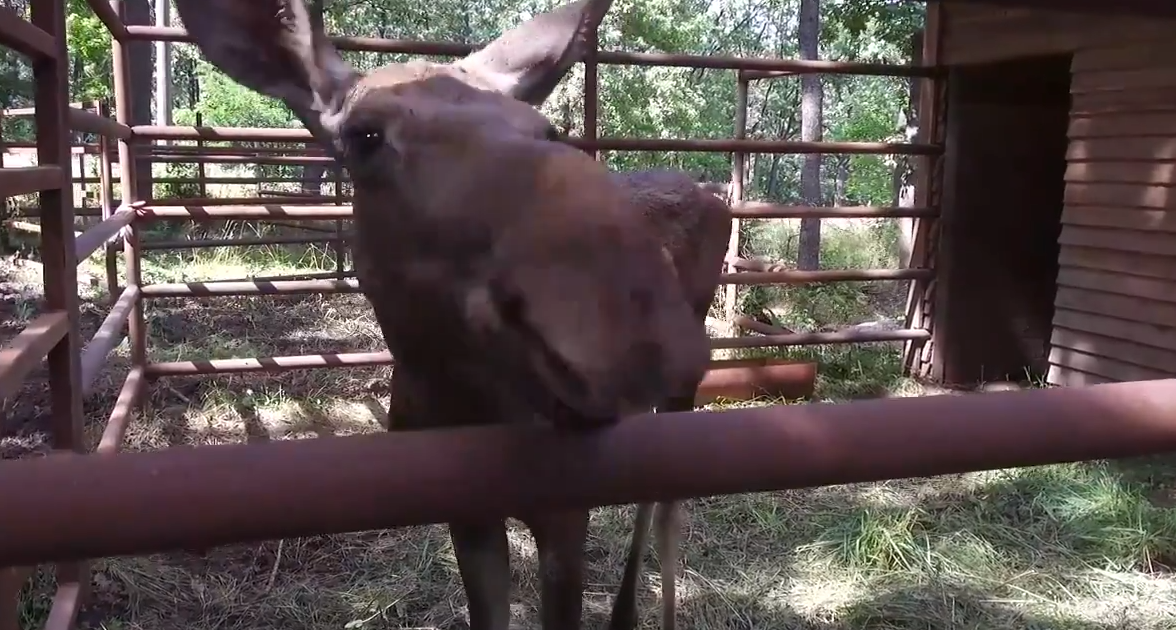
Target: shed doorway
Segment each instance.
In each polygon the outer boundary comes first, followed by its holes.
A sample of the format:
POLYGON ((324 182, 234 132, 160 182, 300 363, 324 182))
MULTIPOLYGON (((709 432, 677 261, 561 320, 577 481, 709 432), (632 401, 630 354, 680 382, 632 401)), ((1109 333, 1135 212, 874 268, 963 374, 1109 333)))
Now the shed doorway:
POLYGON ((952 67, 949 74, 944 182, 936 307, 936 377, 949 384, 968 385, 1003 380, 1023 383, 1042 380, 1047 372, 1057 274, 1061 217, 1064 203, 1067 141, 1070 104, 1070 54, 952 67))

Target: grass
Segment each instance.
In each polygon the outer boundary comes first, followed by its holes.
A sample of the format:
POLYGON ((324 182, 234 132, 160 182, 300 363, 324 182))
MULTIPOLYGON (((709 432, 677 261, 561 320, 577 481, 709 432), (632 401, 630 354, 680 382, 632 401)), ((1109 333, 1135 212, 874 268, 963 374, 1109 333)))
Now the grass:
MULTIPOLYGON (((771 628, 807 630, 1004 630, 1008 628, 1071 630, 1166 630, 1176 626, 1176 462, 1160 458, 1115 462, 1095 462, 686 501, 679 588, 680 627, 701 630, 771 628)), ((464 600, 445 528, 432 526, 229 546, 200 553, 174 553, 96 561, 93 602, 84 613, 84 626, 112 630, 272 628, 276 629, 464 628, 464 600)), ((316 437, 382 430, 388 367, 161 381, 152 388, 146 411, 127 436, 130 449, 316 437)), ((160 360, 375 350, 382 341, 360 296, 156 300, 147 311, 152 359, 160 360)), ((902 377, 896 343, 869 346, 797 349, 787 354, 821 361, 818 398, 837 401, 866 396, 938 394, 902 377)), ((246 256, 219 251, 153 258, 146 267, 153 282, 174 282, 328 267, 319 254, 270 249, 246 256)), ((601 627, 619 578, 633 508, 598 509, 591 520, 585 627, 601 627)), ((46 447, 37 419, 45 400, 44 383, 33 382, 8 406, 0 450, 11 457, 33 455, 46 447)), ((511 532, 516 627, 537 628, 536 560, 533 542, 517 523, 511 532)), ((782 295, 823 304, 825 321, 808 325, 837 325, 892 309, 881 294, 813 292, 782 295)), ((17 320, 37 311, 30 287, 40 281, 17 269, 5 268, 3 312, 17 320)), ((52 573, 41 569, 23 594, 22 627, 40 627, 49 609, 52 573)), ((121 346, 86 407, 96 420, 105 417, 126 366, 126 348, 121 346)), ((657 627, 655 559, 651 559, 642 601, 643 627, 657 627)), ((82 327, 91 333, 108 307, 99 291, 90 296, 82 327)))

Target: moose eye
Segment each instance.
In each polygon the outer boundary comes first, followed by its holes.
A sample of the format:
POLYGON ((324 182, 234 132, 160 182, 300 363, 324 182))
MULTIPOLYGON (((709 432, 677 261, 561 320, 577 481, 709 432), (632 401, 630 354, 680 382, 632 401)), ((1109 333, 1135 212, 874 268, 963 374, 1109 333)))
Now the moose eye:
POLYGON ((386 145, 383 130, 372 127, 359 127, 351 130, 345 136, 345 150, 356 158, 365 159, 370 157, 386 145))

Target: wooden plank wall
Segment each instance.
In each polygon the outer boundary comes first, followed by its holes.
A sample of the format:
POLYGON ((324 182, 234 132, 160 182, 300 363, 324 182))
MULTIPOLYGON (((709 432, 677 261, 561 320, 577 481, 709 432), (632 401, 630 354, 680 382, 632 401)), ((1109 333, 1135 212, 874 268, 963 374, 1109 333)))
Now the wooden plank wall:
POLYGON ((1145 41, 1123 39, 1119 44, 1083 48, 1073 53, 1068 161, 1059 272, 1052 339, 1050 382, 1062 385, 1161 378, 1176 375, 1176 44, 1173 40, 1145 41))
POLYGON ((1058 385, 1080 385, 1114 381, 1143 380, 1176 376, 1176 39, 1176 22, 1082 16, 975 5, 945 6, 944 60, 949 63, 969 63, 1062 52, 1073 52, 1068 160, 1058 280, 1051 344, 1049 382, 1058 385))

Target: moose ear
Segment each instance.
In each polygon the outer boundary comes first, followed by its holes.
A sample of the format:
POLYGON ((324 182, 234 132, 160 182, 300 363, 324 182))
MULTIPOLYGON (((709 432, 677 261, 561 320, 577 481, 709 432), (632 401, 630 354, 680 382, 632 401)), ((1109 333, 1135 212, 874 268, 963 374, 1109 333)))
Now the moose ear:
POLYGON ((303 0, 176 0, 176 9, 189 34, 205 59, 238 83, 260 93, 280 100, 298 116, 319 142, 335 151, 337 117, 343 98, 359 76, 341 57, 324 32, 321 11, 309 11, 303 0))
POLYGON ((572 66, 584 57, 592 35, 611 6, 613 0, 577 0, 536 16, 524 23, 506 32, 483 48, 458 61, 454 65, 486 79, 501 92, 535 106, 541 105, 572 66))

